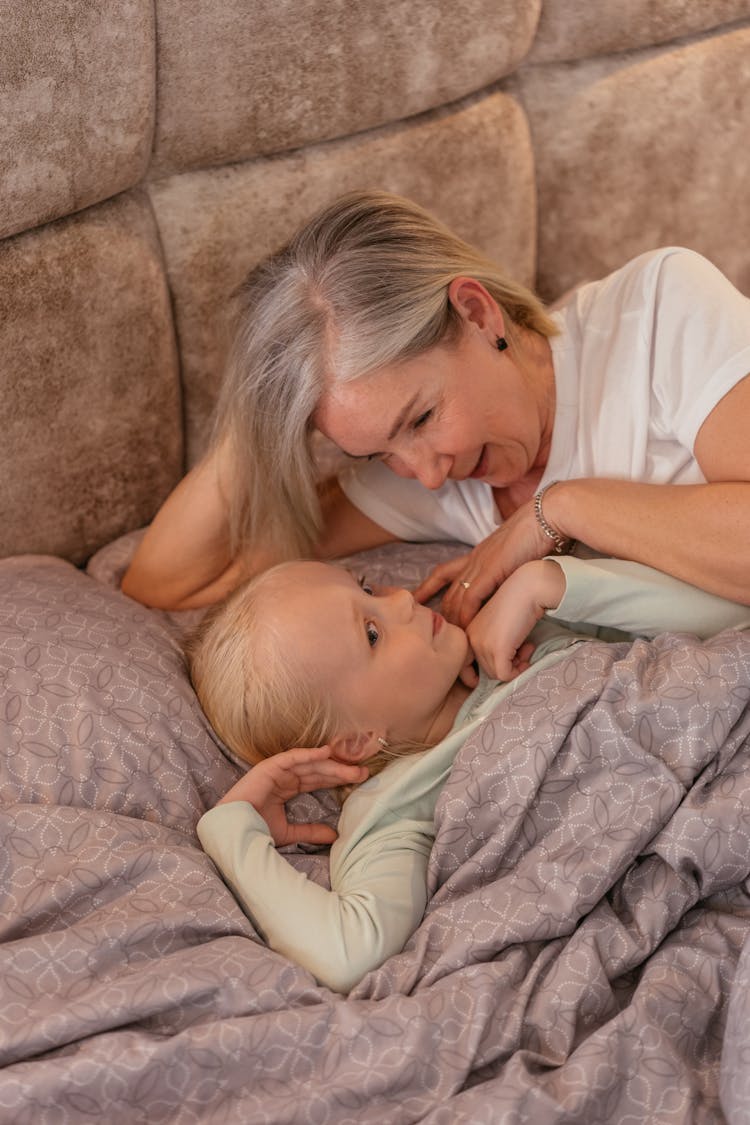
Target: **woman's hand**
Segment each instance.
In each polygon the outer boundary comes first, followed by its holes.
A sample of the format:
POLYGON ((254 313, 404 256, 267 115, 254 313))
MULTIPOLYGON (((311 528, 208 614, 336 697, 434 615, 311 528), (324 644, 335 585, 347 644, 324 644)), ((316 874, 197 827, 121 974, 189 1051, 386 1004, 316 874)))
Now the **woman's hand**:
POLYGON ((480 665, 489 676, 502 681, 509 681, 528 667, 535 646, 526 640, 531 630, 547 609, 556 608, 565 593, 565 578, 562 569, 553 560, 536 560, 524 564, 505 581, 474 618, 467 630, 472 649, 480 665))
POLYGON ((541 559, 551 551, 552 543, 540 528, 534 513, 534 504, 532 499, 522 505, 494 532, 467 554, 438 565, 415 591, 416 600, 426 602, 444 586, 448 586, 441 605, 441 612, 451 622, 466 628, 489 597, 521 566, 528 561, 541 559))
POLYGON ((217 804, 241 801, 249 802, 266 822, 276 847, 294 843, 331 844, 336 838, 336 832, 330 826, 320 823, 291 824, 286 817, 285 803, 298 794, 324 788, 361 783, 369 776, 366 767, 345 764, 331 758, 329 747, 298 748, 280 753, 253 766, 225 795, 217 804))

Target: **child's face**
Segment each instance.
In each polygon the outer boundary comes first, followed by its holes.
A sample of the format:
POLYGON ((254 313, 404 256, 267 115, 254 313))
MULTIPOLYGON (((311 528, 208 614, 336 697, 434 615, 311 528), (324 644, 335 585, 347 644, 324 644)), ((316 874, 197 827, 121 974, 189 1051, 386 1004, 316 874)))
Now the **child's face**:
POLYGON ((342 568, 314 561, 289 564, 274 599, 273 619, 294 644, 294 650, 341 711, 347 714, 359 729, 389 739, 425 740, 446 703, 446 699, 468 658, 469 648, 465 633, 428 608, 417 603, 407 589, 391 588, 373 591, 342 568))

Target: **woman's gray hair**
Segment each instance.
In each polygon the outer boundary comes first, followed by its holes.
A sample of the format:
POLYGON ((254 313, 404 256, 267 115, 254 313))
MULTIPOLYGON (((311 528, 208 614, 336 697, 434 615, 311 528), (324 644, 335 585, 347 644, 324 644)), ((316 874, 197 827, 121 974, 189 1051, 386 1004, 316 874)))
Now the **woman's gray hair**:
POLYGON ((502 309, 511 348, 514 326, 551 336, 557 329, 531 291, 507 278, 497 266, 414 203, 389 193, 368 191, 346 195, 311 219, 286 247, 254 269, 237 293, 234 341, 218 406, 215 442, 229 440, 233 466, 229 510, 233 551, 259 544, 284 558, 308 552, 320 533, 321 520, 312 447, 313 415, 326 387, 414 357, 437 344, 456 339, 461 321, 448 296, 448 286, 457 276, 469 276, 481 282, 502 309))

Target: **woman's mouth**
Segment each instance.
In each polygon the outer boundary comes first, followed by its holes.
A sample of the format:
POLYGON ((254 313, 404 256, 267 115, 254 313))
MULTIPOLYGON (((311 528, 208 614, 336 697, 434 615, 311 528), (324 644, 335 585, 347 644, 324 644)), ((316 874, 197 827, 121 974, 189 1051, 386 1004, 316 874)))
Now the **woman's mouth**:
POLYGON ((432 628, 433 637, 439 633, 445 623, 445 619, 439 613, 432 611, 433 615, 432 628))
POLYGON ((487 447, 485 444, 482 449, 479 459, 471 473, 469 475, 470 478, 477 479, 486 476, 488 458, 487 447))

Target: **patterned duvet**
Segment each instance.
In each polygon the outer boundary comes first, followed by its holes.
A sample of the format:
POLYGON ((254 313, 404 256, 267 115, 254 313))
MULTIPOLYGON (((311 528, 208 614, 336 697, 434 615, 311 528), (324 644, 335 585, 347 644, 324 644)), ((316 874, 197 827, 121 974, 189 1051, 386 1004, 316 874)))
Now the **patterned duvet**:
MULTIPOLYGON (((61 561, 29 557, 0 564, 0 855, 2 899, 0 961, 0 1122, 118 1122, 461 1123, 688 1123, 750 1120, 750 633, 725 633, 707 643, 676 634, 630 645, 583 644, 527 681, 485 721, 462 749, 439 802, 427 915, 406 948, 341 998, 264 946, 196 842, 194 823, 239 772, 215 742, 192 694, 174 631, 163 615, 145 610, 61 561)), ((290 857, 324 878, 323 857, 290 857)))

